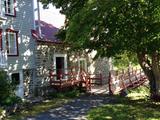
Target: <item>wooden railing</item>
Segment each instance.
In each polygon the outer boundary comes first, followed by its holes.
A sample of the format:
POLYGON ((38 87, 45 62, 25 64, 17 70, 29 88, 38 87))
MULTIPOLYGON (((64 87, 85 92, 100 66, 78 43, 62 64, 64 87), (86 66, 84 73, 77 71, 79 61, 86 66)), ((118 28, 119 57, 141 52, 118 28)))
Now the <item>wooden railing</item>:
POLYGON ((109 93, 111 94, 115 94, 121 92, 123 90, 130 88, 134 88, 139 86, 143 84, 147 79, 147 78, 142 70, 143 69, 132 69, 134 68, 131 69, 126 71, 122 71, 115 73, 116 72, 111 72, 110 71, 108 80, 109 84, 108 82, 109 86, 109 93))
POLYGON ((100 74, 90 74, 91 84, 102 85, 103 85, 103 80, 101 72, 100 74))
POLYGON ((83 71, 79 71, 72 68, 70 69, 61 70, 65 72, 59 72, 59 74, 56 74, 56 68, 55 70, 51 70, 50 73, 50 85, 57 89, 57 90, 61 90, 68 87, 80 86, 84 88, 86 88, 86 90, 90 90, 90 78, 87 72, 83 71))
POLYGON ((78 86, 84 88, 88 91, 92 90, 91 89, 91 84, 92 86, 96 84, 97 85, 102 85, 103 83, 103 78, 101 73, 97 74, 90 74, 84 70, 77 67, 70 67, 72 68, 58 70, 56 69, 50 70, 50 75, 49 73, 50 81, 50 85, 58 90, 60 90, 70 87, 78 86))

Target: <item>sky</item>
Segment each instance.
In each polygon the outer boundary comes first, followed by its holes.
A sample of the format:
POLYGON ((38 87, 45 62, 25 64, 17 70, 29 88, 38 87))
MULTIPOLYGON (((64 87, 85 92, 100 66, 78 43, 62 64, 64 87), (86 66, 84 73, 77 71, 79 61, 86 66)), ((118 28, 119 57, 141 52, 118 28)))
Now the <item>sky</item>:
POLYGON ((40 18, 41 20, 53 25, 54 26, 58 28, 59 28, 63 25, 64 25, 65 16, 59 13, 59 9, 57 9, 51 5, 49 5, 49 9, 43 9, 43 7, 41 3, 40 4, 40 18))

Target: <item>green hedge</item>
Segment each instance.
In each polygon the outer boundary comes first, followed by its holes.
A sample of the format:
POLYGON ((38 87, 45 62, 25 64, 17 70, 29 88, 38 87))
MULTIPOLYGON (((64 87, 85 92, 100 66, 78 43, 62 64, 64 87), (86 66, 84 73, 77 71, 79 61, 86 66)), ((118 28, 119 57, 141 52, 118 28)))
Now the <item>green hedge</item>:
POLYGON ((9 81, 9 78, 7 74, 8 73, 4 71, 0 71, 0 104, 1 106, 5 105, 10 106, 8 105, 12 105, 20 100, 19 98, 15 96, 15 86, 11 81, 10 79, 9 81))

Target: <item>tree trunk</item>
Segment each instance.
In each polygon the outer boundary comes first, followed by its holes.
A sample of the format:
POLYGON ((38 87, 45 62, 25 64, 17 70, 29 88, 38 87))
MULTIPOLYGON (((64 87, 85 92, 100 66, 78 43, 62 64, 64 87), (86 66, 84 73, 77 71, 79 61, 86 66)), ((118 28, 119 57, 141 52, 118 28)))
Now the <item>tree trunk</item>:
POLYGON ((150 89, 150 98, 154 100, 159 101, 160 99, 160 75, 159 64, 158 55, 156 53, 155 51, 152 55, 152 65, 151 62, 147 57, 146 54, 142 53, 137 53, 137 58, 138 56, 139 63, 147 77, 148 77, 149 81, 150 89))
POLYGON ((153 99, 158 100, 160 101, 160 69, 159 64, 158 53, 155 51, 152 55, 152 69, 155 80, 155 84, 156 84, 155 89, 155 93, 156 94, 152 95, 153 99))

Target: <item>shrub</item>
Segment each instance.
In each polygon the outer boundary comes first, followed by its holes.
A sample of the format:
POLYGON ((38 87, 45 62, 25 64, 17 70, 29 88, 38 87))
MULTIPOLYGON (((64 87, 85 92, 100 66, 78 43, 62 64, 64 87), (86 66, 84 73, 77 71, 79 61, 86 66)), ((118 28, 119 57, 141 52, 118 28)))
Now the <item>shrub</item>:
POLYGON ((80 96, 80 94, 81 94, 79 90, 75 89, 72 89, 74 90, 64 92, 54 93, 50 94, 49 96, 53 98, 74 98, 80 96))
POLYGON ((10 96, 12 95, 9 96, 1 102, 2 105, 11 106, 15 104, 15 103, 19 103, 22 102, 21 98, 17 96, 14 95, 10 96))
POLYGON ((19 98, 15 96, 15 85, 10 82, 12 81, 10 81, 8 76, 6 72, 4 71, 0 71, 0 105, 10 105, 17 101, 20 101, 18 100, 19 98))

